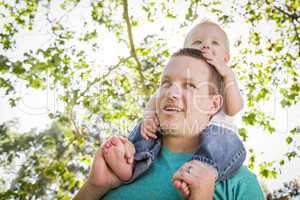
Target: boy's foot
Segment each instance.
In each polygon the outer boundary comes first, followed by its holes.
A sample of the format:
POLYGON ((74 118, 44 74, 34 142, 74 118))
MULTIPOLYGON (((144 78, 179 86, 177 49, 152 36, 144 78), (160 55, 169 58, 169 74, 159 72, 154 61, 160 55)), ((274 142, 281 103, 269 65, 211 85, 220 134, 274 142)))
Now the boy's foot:
POLYGON ((130 157, 129 153, 128 145, 120 138, 116 136, 113 136, 105 142, 102 149, 104 158, 107 164, 112 170, 119 179, 123 181, 127 181, 132 177, 133 163, 128 160, 129 159, 134 156, 134 152, 130 157))

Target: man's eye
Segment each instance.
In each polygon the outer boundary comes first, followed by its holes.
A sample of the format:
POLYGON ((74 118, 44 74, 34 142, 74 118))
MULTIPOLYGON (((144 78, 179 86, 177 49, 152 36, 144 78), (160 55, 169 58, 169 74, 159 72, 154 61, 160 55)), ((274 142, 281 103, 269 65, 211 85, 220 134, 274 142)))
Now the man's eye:
POLYGON ((216 45, 220 44, 219 43, 218 41, 213 41, 212 43, 216 45))
POLYGON ((185 83, 185 88, 194 88, 192 89, 196 88, 196 85, 192 83, 185 83))
POLYGON ((163 82, 162 80, 161 86, 166 87, 167 87, 171 84, 170 81, 166 80, 164 80, 163 82))

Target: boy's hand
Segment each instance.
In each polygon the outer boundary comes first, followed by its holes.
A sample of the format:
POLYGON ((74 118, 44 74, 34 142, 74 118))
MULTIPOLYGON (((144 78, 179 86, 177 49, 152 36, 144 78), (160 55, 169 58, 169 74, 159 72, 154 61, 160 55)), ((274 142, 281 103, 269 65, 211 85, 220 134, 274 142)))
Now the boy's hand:
POLYGON ((145 117, 141 127, 141 134, 143 138, 147 140, 152 139, 157 139, 157 135, 156 137, 155 133, 158 129, 159 125, 159 121, 157 116, 155 112, 148 113, 148 114, 143 117, 145 117))
POLYGON ((220 74, 223 78, 224 80, 227 79, 232 79, 234 75, 231 69, 225 62, 224 58, 218 56, 213 53, 212 50, 208 49, 204 49, 206 50, 201 50, 203 56, 207 59, 206 61, 210 64, 214 66, 215 68, 220 74))

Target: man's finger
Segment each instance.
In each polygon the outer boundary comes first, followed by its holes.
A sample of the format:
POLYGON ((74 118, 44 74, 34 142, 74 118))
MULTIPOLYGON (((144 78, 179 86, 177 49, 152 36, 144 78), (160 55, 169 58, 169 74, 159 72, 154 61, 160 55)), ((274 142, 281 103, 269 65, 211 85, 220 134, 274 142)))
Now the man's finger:
POLYGON ((129 140, 125 145, 125 156, 128 164, 129 164, 133 163, 135 151, 135 146, 134 148, 133 142, 132 144, 129 140))
POLYGON ((189 163, 185 163, 180 169, 176 171, 173 177, 173 180, 179 180, 184 182, 189 185, 193 184, 192 183, 192 176, 189 172, 188 174, 188 170, 187 170, 190 165, 191 167, 191 164, 189 163))
POLYGON ((120 135, 122 136, 119 136, 120 139, 123 144, 126 144, 128 142, 128 138, 125 138, 127 137, 120 135))
POLYGON ((125 147, 125 155, 127 155, 127 157, 132 157, 135 153, 135 149, 134 144, 129 141, 125 144, 124 143, 125 147))
POLYGON ((117 136, 112 136, 109 141, 110 141, 112 145, 116 146, 120 144, 121 141, 119 137, 117 136))
POLYGON ((175 180, 182 181, 183 181, 190 185, 193 183, 190 175, 184 174, 185 173, 181 174, 175 175, 173 177, 174 182, 175 180))
POLYGON ((190 190, 188 186, 185 182, 182 182, 181 185, 181 189, 180 190, 183 194, 183 196, 188 197, 190 193, 190 190))
POLYGON ((101 145, 101 148, 108 148, 112 146, 110 139, 109 139, 105 141, 103 145, 101 145))

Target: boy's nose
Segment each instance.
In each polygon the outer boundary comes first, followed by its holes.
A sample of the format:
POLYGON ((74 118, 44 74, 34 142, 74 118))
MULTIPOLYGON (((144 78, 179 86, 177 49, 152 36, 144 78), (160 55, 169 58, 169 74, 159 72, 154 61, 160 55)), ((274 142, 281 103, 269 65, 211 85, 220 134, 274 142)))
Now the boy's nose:
POLYGON ((202 45, 201 50, 204 49, 209 49, 211 47, 209 45, 205 43, 205 44, 202 45))

